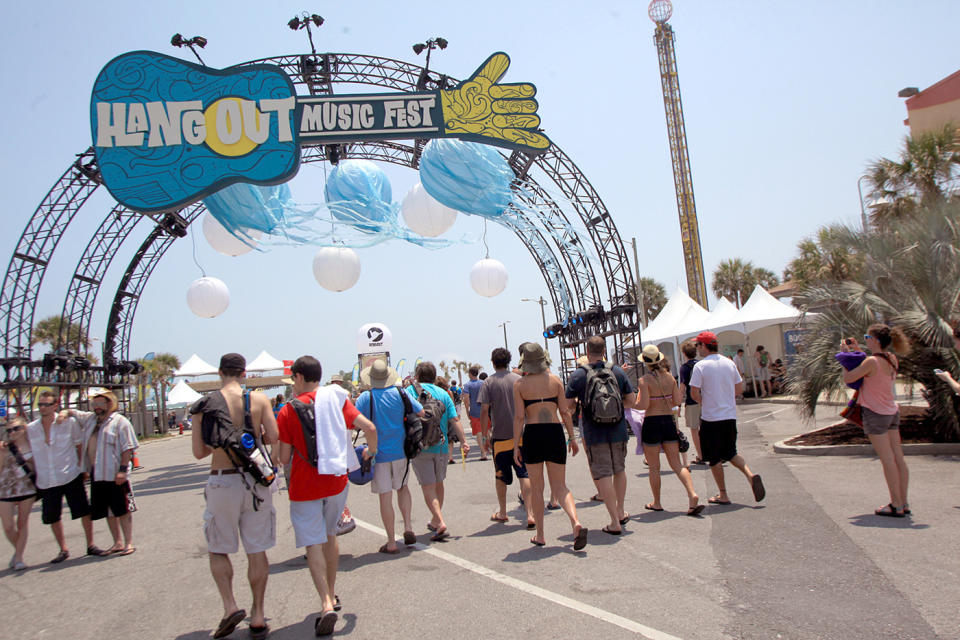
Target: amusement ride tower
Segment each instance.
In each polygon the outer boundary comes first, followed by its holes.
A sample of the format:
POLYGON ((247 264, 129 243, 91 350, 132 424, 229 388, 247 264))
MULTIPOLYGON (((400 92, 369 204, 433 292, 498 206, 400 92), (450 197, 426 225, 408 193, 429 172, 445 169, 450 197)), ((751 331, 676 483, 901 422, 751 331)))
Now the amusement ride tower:
POLYGON ((689 296, 703 307, 707 308, 707 292, 702 258, 691 171, 685 130, 674 43, 674 31, 667 21, 672 16, 672 5, 670 0, 652 0, 648 8, 648 15, 655 24, 655 40, 659 61, 666 118, 671 154, 689 296))

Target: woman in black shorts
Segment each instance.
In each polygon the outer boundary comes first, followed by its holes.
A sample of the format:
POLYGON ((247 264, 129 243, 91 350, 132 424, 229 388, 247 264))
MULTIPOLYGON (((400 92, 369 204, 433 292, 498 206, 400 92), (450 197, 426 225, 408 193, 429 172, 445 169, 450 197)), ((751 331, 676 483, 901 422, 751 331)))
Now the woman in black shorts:
POLYGON ((28 536, 28 525, 31 508, 36 499, 35 472, 32 453, 26 431, 26 422, 21 418, 14 418, 7 423, 4 446, 0 447, 0 517, 5 535, 14 547, 14 553, 8 565, 12 570, 21 571, 28 567, 22 560, 28 536))
POLYGON ((525 463, 531 482, 531 494, 530 505, 537 531, 531 543, 538 546, 544 546, 544 464, 552 493, 570 519, 574 537, 574 550, 581 550, 586 544, 588 530, 579 523, 574 498, 565 485, 565 468, 567 449, 575 456, 579 450, 574 431, 570 402, 565 396, 562 381, 549 372, 550 359, 539 344, 527 342, 520 346, 521 356, 519 367, 525 374, 514 386, 514 405, 515 409, 514 432, 514 455, 517 465, 525 463), (567 434, 565 443, 564 428, 567 434))
POLYGON ((640 392, 637 408, 645 411, 641 434, 645 458, 649 468, 649 480, 654 500, 644 506, 646 510, 663 511, 661 504, 660 453, 661 447, 666 455, 668 463, 683 485, 688 495, 689 503, 687 515, 696 517, 704 510, 695 491, 689 470, 680 463, 679 440, 673 409, 681 404, 684 399, 675 379, 670 373, 663 370, 665 358, 655 345, 649 345, 643 348, 641 357, 649 372, 640 379, 639 386, 640 392))

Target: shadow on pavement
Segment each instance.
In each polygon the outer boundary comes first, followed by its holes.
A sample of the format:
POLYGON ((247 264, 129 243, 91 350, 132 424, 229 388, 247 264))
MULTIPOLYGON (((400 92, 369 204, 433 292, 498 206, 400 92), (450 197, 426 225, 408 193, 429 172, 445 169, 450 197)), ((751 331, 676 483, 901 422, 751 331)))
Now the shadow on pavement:
POLYGON ((465 537, 489 537, 509 534, 517 531, 526 530, 526 525, 522 522, 500 523, 495 523, 491 522, 485 529, 469 534, 465 537))
POLYGON ((137 495, 151 495, 189 490, 199 490, 205 486, 209 473, 209 469, 195 464, 184 464, 167 468, 162 472, 140 481, 134 480, 134 490, 137 495))
POLYGON ((357 556, 345 555, 341 555, 338 572, 348 572, 361 567, 369 565, 398 560, 410 555, 411 550, 407 548, 406 549, 401 541, 398 545, 401 551, 397 554, 387 554, 374 551, 357 556))
POLYGON ((849 518, 851 525, 862 527, 869 527, 891 529, 910 529, 919 530, 931 528, 929 524, 916 524, 912 522, 911 517, 899 518, 880 516, 871 513, 852 516, 849 518))
MULTIPOLYGON (((563 553, 568 552, 564 547, 554 546, 536 547, 529 543, 529 548, 507 554, 503 559, 504 562, 521 563, 536 561, 563 553)), ((580 555, 579 551, 574 555, 580 555)))

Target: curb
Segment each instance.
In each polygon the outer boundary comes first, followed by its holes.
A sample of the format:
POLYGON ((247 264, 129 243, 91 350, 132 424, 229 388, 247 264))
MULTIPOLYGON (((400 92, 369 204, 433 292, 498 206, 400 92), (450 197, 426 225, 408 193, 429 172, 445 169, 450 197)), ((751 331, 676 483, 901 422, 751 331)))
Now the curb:
MULTIPOLYGON (((867 444, 841 445, 787 445, 785 439, 773 444, 774 453, 801 455, 821 456, 864 455, 874 455, 873 445, 867 444)), ((905 455, 960 455, 960 443, 913 443, 903 445, 903 451, 905 455)))

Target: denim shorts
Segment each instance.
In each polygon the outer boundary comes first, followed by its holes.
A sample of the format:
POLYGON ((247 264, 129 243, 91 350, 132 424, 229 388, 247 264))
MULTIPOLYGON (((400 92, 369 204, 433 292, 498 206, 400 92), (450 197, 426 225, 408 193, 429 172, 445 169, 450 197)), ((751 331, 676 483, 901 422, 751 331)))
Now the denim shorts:
POLYGON ((880 414, 869 409, 861 405, 863 428, 864 432, 868 435, 882 435, 890 430, 898 429, 900 422, 899 412, 890 415, 880 414))

